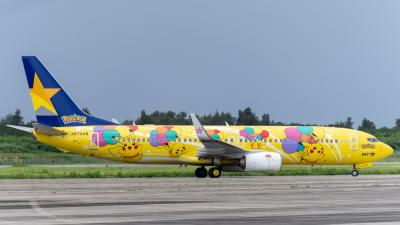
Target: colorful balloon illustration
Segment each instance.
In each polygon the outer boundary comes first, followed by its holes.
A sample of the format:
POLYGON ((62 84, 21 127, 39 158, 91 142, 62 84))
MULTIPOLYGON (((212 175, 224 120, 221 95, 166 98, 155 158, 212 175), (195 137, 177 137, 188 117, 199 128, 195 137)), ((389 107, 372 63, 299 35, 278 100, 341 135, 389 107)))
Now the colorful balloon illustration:
POLYGON ((136 125, 127 125, 130 129, 131 132, 135 132, 138 128, 138 126, 136 125))
POLYGON ((243 138, 248 138, 249 137, 247 133, 243 130, 239 130, 241 131, 239 132, 240 136, 245 137, 243 138))
POLYGON ((104 139, 107 144, 111 144, 113 145, 117 143, 117 138, 121 137, 120 136, 120 133, 117 131, 113 129, 105 129, 102 136, 103 136, 104 139))
POLYGON ((266 130, 262 130, 260 134, 261 138, 264 139, 268 138, 269 136, 269 132, 266 130))
POLYGON ((207 130, 208 135, 212 138, 216 140, 220 140, 220 134, 219 136, 220 131, 216 129, 214 130, 207 130))
POLYGON ((175 141, 177 137, 177 133, 173 130, 168 130, 166 133, 166 138, 171 141, 175 141))
POLYGON ((155 147, 158 147, 160 145, 158 143, 157 136, 150 136, 149 139, 150 144, 155 147))
POLYGON ((254 132, 254 128, 250 127, 245 127, 244 130, 247 134, 253 134, 254 132))
POLYGON ((151 131, 150 134, 149 141, 151 145, 155 147, 164 146, 168 144, 168 142, 173 141, 174 141, 177 139, 177 135, 176 131, 172 130, 173 126, 160 126, 162 127, 157 127, 156 129, 151 131))
POLYGON ((99 133, 97 134, 93 133, 92 135, 92 139, 93 143, 97 144, 97 142, 100 147, 106 146, 107 144, 103 137, 104 129, 103 127, 99 126, 98 126, 94 128, 94 132, 99 133))
POLYGON ((300 126, 296 128, 298 129, 300 133, 307 135, 311 135, 313 132, 313 128, 309 126, 300 126))
POLYGON ((289 127, 285 129, 285 133, 288 138, 293 141, 299 141, 301 137, 301 132, 297 129, 294 127, 289 127))
POLYGON ((299 144, 298 142, 294 141, 293 140, 289 138, 286 138, 282 140, 282 146, 285 152, 286 152, 291 154, 296 152, 298 148, 299 144))
POLYGON ((312 144, 316 143, 316 137, 313 133, 313 128, 310 126, 301 126, 297 127, 287 127, 285 130, 286 137, 283 141, 282 143, 282 147, 284 151, 291 154, 297 151, 302 151, 306 148, 305 147, 303 143, 312 144))
POLYGON ((246 127, 238 132, 240 136, 250 140, 263 140, 269 137, 269 132, 267 130, 263 130, 259 133, 256 133, 254 128, 250 127, 246 127))

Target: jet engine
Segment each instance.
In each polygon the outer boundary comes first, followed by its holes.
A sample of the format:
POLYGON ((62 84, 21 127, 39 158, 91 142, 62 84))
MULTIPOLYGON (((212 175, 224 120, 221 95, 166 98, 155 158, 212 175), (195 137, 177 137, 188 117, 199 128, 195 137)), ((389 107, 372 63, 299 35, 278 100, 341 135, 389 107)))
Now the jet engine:
POLYGON ((240 161, 240 167, 245 171, 251 172, 252 171, 279 171, 282 163, 281 155, 277 153, 271 152, 267 152, 264 151, 260 152, 255 152, 246 154, 240 161))

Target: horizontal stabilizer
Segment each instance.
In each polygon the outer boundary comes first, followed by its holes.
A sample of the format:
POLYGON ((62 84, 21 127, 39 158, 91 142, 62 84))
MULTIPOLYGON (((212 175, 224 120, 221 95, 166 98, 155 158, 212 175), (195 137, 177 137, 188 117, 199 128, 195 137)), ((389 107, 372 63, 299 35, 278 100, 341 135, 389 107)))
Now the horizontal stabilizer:
POLYGON ((61 136, 66 134, 66 133, 62 131, 52 127, 47 126, 42 124, 36 123, 35 124, 34 122, 33 127, 36 133, 52 136, 61 136))
POLYGON ((32 129, 34 128, 28 127, 19 126, 13 125, 5 125, 8 127, 16 129, 22 131, 30 133, 32 133, 32 129))

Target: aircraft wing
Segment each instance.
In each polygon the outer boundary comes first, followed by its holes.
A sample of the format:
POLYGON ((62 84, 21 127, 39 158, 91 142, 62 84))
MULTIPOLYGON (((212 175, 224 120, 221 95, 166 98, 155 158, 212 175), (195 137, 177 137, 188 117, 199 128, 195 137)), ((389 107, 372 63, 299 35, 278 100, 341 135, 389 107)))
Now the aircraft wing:
POLYGON ((247 152, 243 149, 218 140, 216 140, 210 137, 194 113, 191 113, 190 116, 196 132, 197 136, 204 146, 204 148, 198 150, 198 157, 215 157, 240 158, 247 152))

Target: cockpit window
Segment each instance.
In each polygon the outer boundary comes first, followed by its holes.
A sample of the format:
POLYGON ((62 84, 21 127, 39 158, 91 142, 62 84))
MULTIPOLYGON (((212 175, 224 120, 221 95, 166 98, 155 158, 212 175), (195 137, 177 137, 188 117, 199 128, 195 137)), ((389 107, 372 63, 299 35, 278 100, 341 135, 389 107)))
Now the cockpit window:
POLYGON ((378 142, 378 139, 376 138, 367 138, 368 141, 373 143, 378 142))

